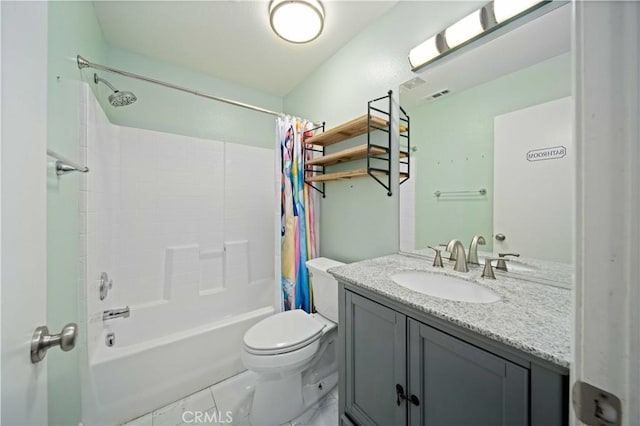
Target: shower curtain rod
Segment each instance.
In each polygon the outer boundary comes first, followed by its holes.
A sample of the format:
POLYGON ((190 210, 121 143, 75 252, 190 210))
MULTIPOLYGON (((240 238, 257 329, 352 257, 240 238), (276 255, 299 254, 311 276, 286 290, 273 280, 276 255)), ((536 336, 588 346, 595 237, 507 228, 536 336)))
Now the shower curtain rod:
MULTIPOLYGON (((122 70, 103 65, 97 64, 89 61, 80 55, 77 55, 77 64, 79 69, 90 68, 105 71, 140 80, 176 90, 188 93, 201 97, 256 111, 276 116, 282 116, 287 114, 270 110, 249 104, 201 92, 180 86, 158 80, 122 70)), ((321 125, 313 121, 313 123, 316 126, 321 125)))

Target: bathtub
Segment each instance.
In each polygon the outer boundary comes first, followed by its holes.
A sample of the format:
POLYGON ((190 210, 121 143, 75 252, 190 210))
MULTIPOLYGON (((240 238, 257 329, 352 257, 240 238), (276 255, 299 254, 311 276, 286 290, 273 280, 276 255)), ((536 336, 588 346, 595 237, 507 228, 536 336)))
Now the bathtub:
POLYGON ((274 314, 274 306, 261 307, 241 314, 227 315, 213 322, 179 331, 176 324, 187 325, 198 320, 202 323, 202 315, 212 312, 211 307, 206 311, 198 309, 189 311, 172 305, 159 303, 152 306, 132 308, 130 318, 112 320, 106 323, 93 348, 89 345, 91 355, 85 375, 83 397, 83 425, 117 425, 152 411, 245 370, 240 360, 240 352, 245 331, 260 320, 274 314), (108 333, 115 333, 115 344, 110 348, 104 343, 108 333), (186 316, 193 321, 183 321, 175 320, 186 316), (183 313, 172 316, 173 309, 183 313))

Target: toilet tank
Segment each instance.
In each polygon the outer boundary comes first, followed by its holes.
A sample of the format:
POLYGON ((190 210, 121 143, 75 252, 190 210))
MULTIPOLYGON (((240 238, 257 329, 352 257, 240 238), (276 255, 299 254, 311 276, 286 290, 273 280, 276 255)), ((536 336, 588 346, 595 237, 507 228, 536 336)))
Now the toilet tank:
POLYGON ((326 271, 332 267, 344 265, 344 263, 321 257, 314 259, 308 260, 306 264, 311 277, 313 292, 313 300, 316 311, 326 318, 336 323, 338 322, 338 283, 332 275, 326 271))

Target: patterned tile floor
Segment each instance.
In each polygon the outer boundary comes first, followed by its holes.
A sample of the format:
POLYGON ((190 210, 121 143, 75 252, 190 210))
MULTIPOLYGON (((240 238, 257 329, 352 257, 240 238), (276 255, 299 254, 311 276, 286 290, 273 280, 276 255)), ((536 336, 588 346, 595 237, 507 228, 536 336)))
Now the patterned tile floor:
MULTIPOLYGON (((249 409, 256 380, 256 374, 246 371, 213 386, 202 390, 179 401, 170 404, 129 422, 124 426, 168 426, 191 425, 215 425, 262 426, 249 423, 249 409), (227 417, 226 412, 230 412, 231 416, 227 417)), ((336 387, 321 400, 300 416, 284 426, 338 426, 338 395, 336 387)))

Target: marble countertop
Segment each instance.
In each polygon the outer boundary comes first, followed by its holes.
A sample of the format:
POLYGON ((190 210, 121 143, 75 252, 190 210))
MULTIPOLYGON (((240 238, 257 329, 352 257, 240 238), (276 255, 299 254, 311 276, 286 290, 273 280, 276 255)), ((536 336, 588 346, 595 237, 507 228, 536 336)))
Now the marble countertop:
POLYGON ((502 275, 493 280, 480 278, 482 267, 472 265, 468 273, 453 272, 450 265, 445 264, 445 268, 434 268, 427 259, 396 254, 331 268, 327 271, 340 280, 368 290, 428 314, 442 319, 565 368, 569 368, 572 357, 571 346, 571 312, 572 302, 571 290, 522 280, 502 275), (490 303, 471 303, 445 300, 410 290, 394 283, 390 277, 396 272, 418 270, 459 277, 489 288, 501 296, 501 300, 490 303))

